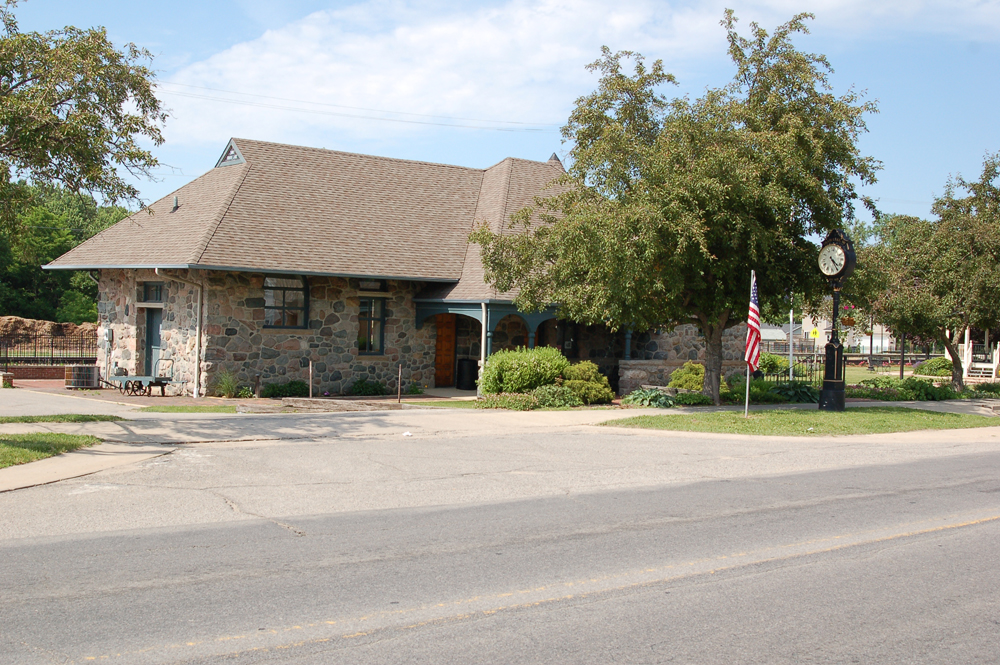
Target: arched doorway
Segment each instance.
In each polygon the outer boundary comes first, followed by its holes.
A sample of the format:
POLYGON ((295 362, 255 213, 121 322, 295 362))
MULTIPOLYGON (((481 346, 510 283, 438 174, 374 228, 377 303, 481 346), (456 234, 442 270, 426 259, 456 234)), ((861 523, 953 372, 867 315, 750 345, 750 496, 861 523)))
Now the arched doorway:
POLYGON ((444 313, 433 316, 437 332, 435 346, 435 387, 450 387, 456 385, 458 363, 467 359, 478 363, 481 353, 482 323, 471 317, 454 313, 444 313))

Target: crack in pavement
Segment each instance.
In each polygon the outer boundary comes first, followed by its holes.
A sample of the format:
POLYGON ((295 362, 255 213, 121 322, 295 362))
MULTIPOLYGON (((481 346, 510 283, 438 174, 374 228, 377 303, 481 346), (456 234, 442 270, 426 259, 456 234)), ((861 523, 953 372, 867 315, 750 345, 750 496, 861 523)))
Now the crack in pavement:
POLYGON ((254 517, 268 521, 280 527, 290 531, 297 537, 302 537, 306 536, 306 532, 292 525, 288 524, 267 516, 247 511, 241 508, 236 502, 222 494, 206 488, 205 491, 222 499, 229 508, 239 515, 245 515, 254 517))

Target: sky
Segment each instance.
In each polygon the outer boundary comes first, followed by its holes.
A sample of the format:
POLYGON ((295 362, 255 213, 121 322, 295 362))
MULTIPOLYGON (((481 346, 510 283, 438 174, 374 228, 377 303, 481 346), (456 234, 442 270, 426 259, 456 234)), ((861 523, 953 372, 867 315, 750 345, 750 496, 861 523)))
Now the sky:
POLYGON ((165 144, 152 150, 161 162, 155 182, 137 182, 146 203, 162 198, 214 166, 231 136, 485 169, 509 156, 544 161, 554 152, 563 159, 572 146, 562 143, 560 132, 577 98, 594 90, 599 77, 585 68, 599 56, 601 47, 639 52, 649 60, 661 59, 680 84, 663 89, 665 95, 697 95, 730 81, 734 70, 726 52, 725 31, 719 24, 727 7, 734 8, 744 35, 753 20, 769 31, 799 12, 812 11, 811 34, 795 38, 800 50, 825 54, 835 70, 830 79, 837 94, 854 88, 878 103, 878 114, 869 115, 860 150, 884 163, 876 184, 861 190, 877 199, 881 211, 930 217, 930 206, 953 174, 978 178, 984 156, 1000 149, 1000 0, 833 0, 801 1, 496 0, 492 1, 324 0, 23 0, 16 9, 21 31, 103 26, 116 46, 132 42, 152 52, 158 95, 170 115, 164 129, 165 144))

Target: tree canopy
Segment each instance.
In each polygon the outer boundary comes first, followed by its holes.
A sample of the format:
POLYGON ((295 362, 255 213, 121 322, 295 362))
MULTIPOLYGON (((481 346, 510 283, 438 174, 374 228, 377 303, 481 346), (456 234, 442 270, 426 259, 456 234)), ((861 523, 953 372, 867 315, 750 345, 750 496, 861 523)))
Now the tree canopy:
POLYGON ((129 215, 130 211, 122 207, 100 205, 89 195, 72 193, 59 186, 31 186, 22 184, 34 205, 19 215, 16 221, 18 231, 15 235, 0 229, 0 314, 36 319, 78 323, 97 320, 97 286, 84 272, 44 271, 40 266, 53 260, 86 239, 129 215))
POLYGON ((953 358, 952 383, 957 390, 963 389, 963 367, 958 345, 966 329, 973 327, 981 329, 1000 329, 1000 215, 1000 153, 986 156, 979 180, 968 181, 959 176, 947 183, 944 194, 935 200, 932 211, 938 219, 931 221, 909 216, 892 215, 883 217, 876 225, 877 242, 864 249, 859 259, 860 274, 851 297, 862 304, 873 317, 900 335, 913 336, 942 342, 953 358))
POLYGON ((858 153, 857 140, 865 130, 864 116, 877 108, 852 90, 839 97, 831 93, 826 57, 796 50, 791 38, 806 33, 809 14, 799 14, 770 34, 753 22, 747 38, 737 33, 734 13, 727 11, 723 22, 736 72, 731 83, 695 99, 665 97, 658 89, 675 81, 658 60, 649 67, 639 53, 603 51, 589 69, 602 74, 597 91, 578 99, 562 135, 571 144, 571 164, 556 193, 512 218, 522 233, 495 233, 481 225, 470 238, 481 246, 487 280, 502 291, 517 289, 517 306, 532 311, 556 302, 562 316, 581 322, 640 330, 694 322, 706 337, 706 391, 718 401, 724 330, 742 323, 748 309, 750 270, 756 270, 762 305, 786 301, 790 287, 809 298, 824 287, 816 267, 817 248, 809 237, 840 226, 853 216, 858 195, 854 183, 873 183, 879 163, 858 153), (623 62, 632 62, 633 74, 623 72, 623 62))
POLYGON ((104 28, 79 29, 71 26, 46 32, 19 32, 13 11, 18 0, 4 0, 0 5, 3 30, 0 34, 0 227, 12 232, 31 202, 31 184, 60 184, 73 192, 87 191, 109 204, 121 203, 134 207, 139 203, 139 192, 126 176, 147 176, 159 162, 143 144, 162 144, 161 126, 166 116, 153 92, 153 71, 147 67, 151 53, 130 43, 119 51, 107 38, 104 28))

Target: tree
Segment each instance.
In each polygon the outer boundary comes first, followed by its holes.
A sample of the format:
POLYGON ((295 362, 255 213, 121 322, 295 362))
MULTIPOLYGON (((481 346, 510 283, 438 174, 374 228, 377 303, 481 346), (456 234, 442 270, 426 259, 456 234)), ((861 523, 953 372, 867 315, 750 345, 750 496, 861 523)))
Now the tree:
POLYGON ((952 385, 958 392, 964 388, 962 359, 957 346, 966 329, 973 327, 983 329, 1000 327, 1000 219, 1000 153, 986 156, 979 181, 966 181, 960 175, 948 183, 943 196, 935 200, 932 211, 939 219, 930 221, 908 216, 886 216, 877 225, 879 243, 867 249, 860 259, 862 294, 875 319, 900 334, 941 342, 952 357, 952 385))
POLYGON ((28 318, 78 323, 97 320, 97 286, 84 272, 44 271, 41 267, 103 229, 128 216, 129 210, 115 206, 99 206, 90 195, 71 193, 58 186, 33 187, 24 185, 35 205, 17 219, 18 234, 12 235, 0 229, 0 315, 13 315, 28 318))
POLYGON ((60 183, 73 192, 84 191, 99 195, 106 203, 139 204, 139 192, 121 173, 147 177, 159 161, 141 145, 145 140, 159 146, 163 141, 160 129, 166 117, 153 91, 153 72, 144 64, 152 58, 149 52, 130 43, 120 52, 108 40, 103 28, 81 30, 71 26, 52 31, 20 33, 13 12, 18 0, 3 0, 0 9, 3 31, 0 35, 0 227, 10 232, 17 228, 18 215, 31 205, 32 190, 26 184, 60 183))
POLYGON ((483 225, 470 238, 480 244, 487 280, 501 290, 517 289, 516 304, 529 311, 557 302, 563 318, 637 330, 688 323, 696 324, 706 339, 706 392, 718 403, 723 357, 722 332, 743 322, 748 307, 750 270, 756 269, 762 305, 776 307, 791 288, 813 300, 824 286, 816 268, 817 248, 809 237, 837 227, 852 217, 857 196, 853 182, 872 183, 878 163, 859 154, 855 143, 865 128, 863 116, 876 108, 852 91, 838 98, 830 92, 826 57, 799 52, 790 41, 795 34, 808 32, 803 13, 775 30, 773 36, 751 23, 751 39, 743 38, 735 31, 736 17, 728 10, 723 21, 736 74, 728 87, 709 90, 699 99, 665 98, 657 88, 674 80, 658 60, 648 69, 641 55, 607 50, 589 68, 602 74, 597 91, 578 99, 562 135, 572 143, 571 164, 558 193, 517 214, 512 221, 523 233, 493 233, 483 225), (634 74, 622 73, 622 61, 632 60, 634 74))

